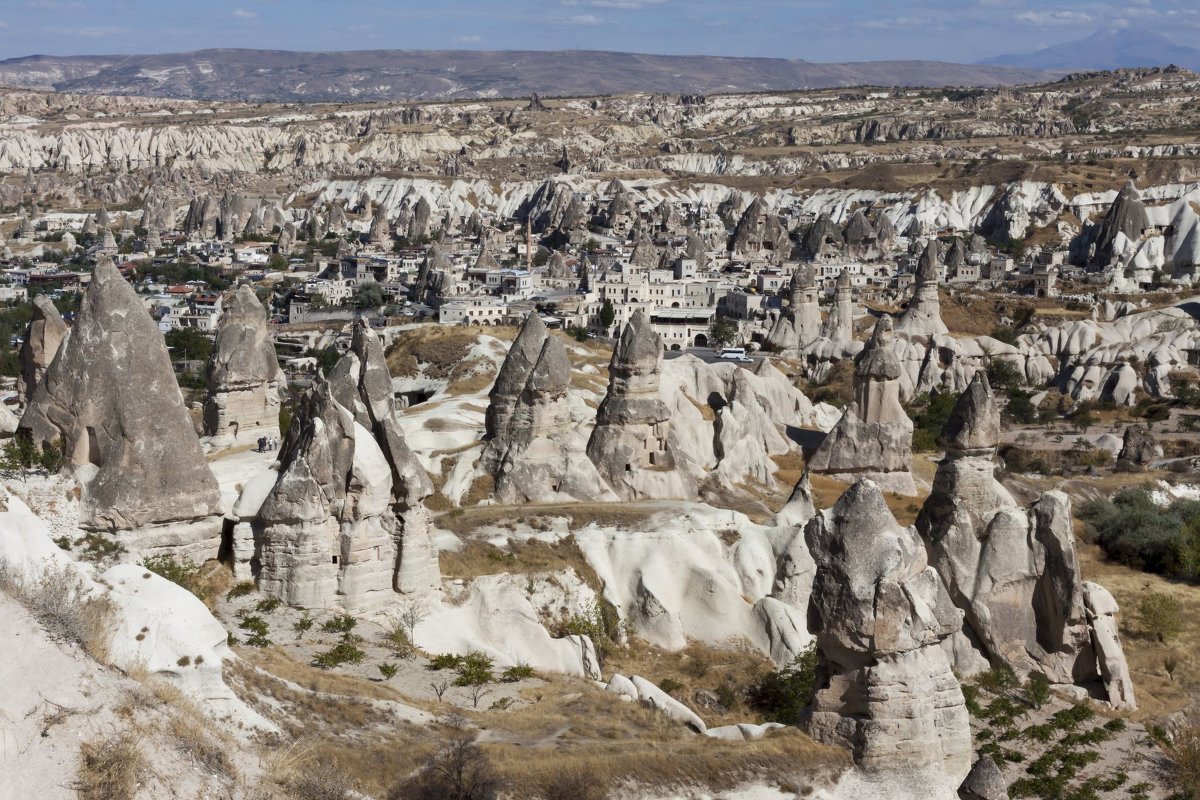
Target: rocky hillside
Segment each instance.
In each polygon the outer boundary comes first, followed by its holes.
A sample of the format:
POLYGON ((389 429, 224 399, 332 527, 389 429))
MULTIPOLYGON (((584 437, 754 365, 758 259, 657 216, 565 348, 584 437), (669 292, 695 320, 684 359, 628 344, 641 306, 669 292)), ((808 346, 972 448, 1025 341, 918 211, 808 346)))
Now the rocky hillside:
POLYGON ((1018 68, 964 65, 933 61, 816 63, 800 60, 649 55, 606 52, 548 51, 360 51, 312 53, 258 50, 205 50, 196 52, 124 56, 31 56, 0 61, 0 85, 83 93, 148 95, 157 97, 220 100, 329 102, 526 96, 533 92, 555 96, 604 94, 637 91, 684 93, 777 90, 865 85, 954 86, 990 86, 1034 81, 1044 76, 1038 71, 1018 68))

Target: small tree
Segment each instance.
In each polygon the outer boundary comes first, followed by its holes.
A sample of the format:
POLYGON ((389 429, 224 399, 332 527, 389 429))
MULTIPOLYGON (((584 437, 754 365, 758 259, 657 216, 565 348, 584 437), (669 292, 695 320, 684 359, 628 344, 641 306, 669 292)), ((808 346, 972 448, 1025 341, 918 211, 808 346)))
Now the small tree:
POLYGON ((455 735, 445 747, 427 760, 417 775, 393 787, 388 796, 388 800, 495 800, 505 788, 504 781, 496 772, 483 750, 464 732, 455 735))
POLYGON ((765 674, 750 690, 750 705, 764 714, 771 720, 785 724, 794 724, 811 701, 815 690, 815 681, 818 657, 815 643, 810 643, 808 647, 795 656, 785 668, 765 674))
POLYGON ((732 343, 736 340, 738 333, 738 326, 734 321, 724 317, 716 317, 710 327, 710 341, 717 346, 724 346, 732 343))
POLYGON ((601 307, 599 314, 599 318, 602 325, 605 329, 610 329, 615 320, 615 309, 610 299, 605 299, 601 307))
POLYGON ((383 305, 385 299, 382 288, 378 283, 371 281, 359 285, 356 289, 353 296, 353 303, 356 308, 361 309, 378 308, 383 305))
POLYGON ((428 617, 428 611, 424 604, 417 600, 410 599, 405 605, 398 617, 399 622, 401 623, 407 632, 410 643, 415 641, 415 628, 428 617))
POLYGON ((1162 643, 1166 643, 1178 636, 1184 626, 1181 606, 1177 600, 1168 595, 1155 592, 1144 597, 1139 604, 1139 620, 1146 631, 1154 636, 1162 643))

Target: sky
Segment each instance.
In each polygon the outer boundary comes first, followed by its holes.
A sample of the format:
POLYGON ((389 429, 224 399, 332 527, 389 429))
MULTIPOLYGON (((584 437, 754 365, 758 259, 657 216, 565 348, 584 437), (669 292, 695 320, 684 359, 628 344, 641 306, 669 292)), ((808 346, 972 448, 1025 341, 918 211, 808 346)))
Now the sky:
POLYGON ((588 49, 651 53, 773 57, 837 61, 917 58, 972 63, 1001 53, 1026 52, 1082 37, 1099 28, 1139 26, 1154 29, 1181 44, 1192 44, 1200 35, 1200 1, 1191 0, 795 0, 420 0, 0 0, 0 59, 38 53, 59 55, 172 52, 217 47, 301 50, 396 49, 588 49))

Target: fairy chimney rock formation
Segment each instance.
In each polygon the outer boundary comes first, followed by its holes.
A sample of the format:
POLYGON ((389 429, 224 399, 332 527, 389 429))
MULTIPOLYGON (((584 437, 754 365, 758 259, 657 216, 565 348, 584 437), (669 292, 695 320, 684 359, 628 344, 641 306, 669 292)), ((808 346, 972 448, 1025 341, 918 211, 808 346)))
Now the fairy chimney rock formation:
POLYGON ((805 724, 813 739, 849 748, 859 768, 869 772, 922 771, 957 786, 970 769, 972 749, 968 715, 962 691, 942 643, 960 630, 962 615, 951 601, 936 571, 928 565, 923 545, 913 529, 900 526, 890 512, 878 485, 863 479, 850 486, 833 507, 813 517, 805 527, 805 539, 816 567, 808 609, 808 628, 815 636, 819 656, 815 694, 805 724))
POLYGON ((252 288, 244 284, 227 298, 220 320, 206 374, 208 394, 204 406, 204 435, 212 438, 212 445, 222 447, 254 441, 261 436, 275 437, 279 435, 280 386, 283 380, 267 323, 266 313, 252 288))
POLYGON ((628 500, 650 497, 693 497, 695 492, 676 469, 676 459, 669 435, 670 411, 658 395, 663 358, 663 343, 658 334, 653 331, 644 313, 639 309, 624 327, 609 366, 610 380, 607 394, 597 410, 596 423, 587 446, 587 454, 609 486, 623 499, 628 500))
POLYGON ((20 352, 21 370, 17 385, 18 397, 27 403, 57 354, 62 343, 68 334, 69 329, 47 294, 34 297, 31 319, 20 352))
POLYGON ((913 425, 900 403, 900 386, 901 365, 892 348, 893 336, 891 318, 885 315, 878 320, 871 339, 856 359, 854 375, 854 398, 835 427, 831 430, 808 462, 808 470, 848 481, 868 476, 887 490, 909 495, 917 493, 911 470, 911 444, 913 425))
POLYGON ((302 400, 282 448, 278 478, 259 510, 256 522, 260 589, 294 606, 309 608, 337 607, 352 612, 381 608, 397 594, 429 593, 440 582, 436 552, 430 536, 428 514, 421 501, 433 492, 430 479, 407 446, 400 429, 381 342, 361 321, 355 328, 351 349, 335 366, 326 380, 319 377, 302 400))
POLYGON ((924 338, 939 334, 946 334, 948 330, 940 315, 940 303, 938 295, 941 268, 940 257, 940 245, 935 237, 927 243, 918 263, 914 292, 908 306, 898 320, 895 327, 896 333, 911 338, 924 338))
POLYGON ((1002 663, 1021 674, 1041 672, 1054 684, 1081 686, 1121 709, 1134 706, 1128 672, 1107 604, 1096 591, 1098 613, 1089 613, 1086 593, 1080 577, 1071 528, 1071 502, 1063 492, 1046 492, 1030 508, 1021 507, 994 475, 994 458, 1000 437, 1000 414, 984 372, 980 370, 961 396, 942 433, 946 456, 937 469, 930 495, 917 518, 916 527, 928 547, 930 562, 941 576, 954 603, 964 612, 963 635, 950 642, 951 656, 958 674, 969 675, 1002 663))
POLYGON ((789 304, 772 327, 766 339, 769 343, 782 350, 798 350, 818 338, 821 332, 822 323, 818 299, 818 293, 811 265, 803 265, 796 268, 792 275, 789 286, 789 304))
POLYGON ((830 311, 821 328, 821 337, 828 339, 836 344, 845 345, 853 340, 853 326, 854 306, 851 276, 848 270, 842 270, 835 282, 834 296, 830 311))
POLYGON ((596 499, 604 495, 603 483, 591 461, 577 456, 583 442, 576 440, 584 420, 572 411, 587 413, 586 404, 572 404, 569 393, 571 366, 563 343, 548 331, 535 312, 527 317, 500 370, 490 395, 485 420, 487 442, 481 460, 482 469, 494 479, 494 496, 501 503, 543 502, 559 499, 596 499))
POLYGON ((81 486, 80 526, 86 530, 136 532, 129 540, 132 549, 172 551, 199 560, 215 556, 221 506, 217 482, 209 468, 185 406, 162 335, 132 287, 109 260, 102 260, 96 267, 70 335, 31 398, 20 426, 39 445, 61 440, 65 457, 64 468, 73 471, 81 486), (170 530, 147 531, 149 526, 171 526, 170 530))

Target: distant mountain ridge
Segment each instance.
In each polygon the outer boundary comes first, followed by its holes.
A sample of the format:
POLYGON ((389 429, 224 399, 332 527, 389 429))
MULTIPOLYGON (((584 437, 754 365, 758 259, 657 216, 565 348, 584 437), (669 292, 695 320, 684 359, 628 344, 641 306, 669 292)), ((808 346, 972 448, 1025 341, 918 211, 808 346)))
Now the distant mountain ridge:
POLYGON ((224 49, 152 55, 74 56, 36 55, 0 61, 0 85, 86 94, 120 94, 202 100, 350 102, 527 96, 533 92, 548 96, 613 94, 629 92, 702 93, 845 87, 862 85, 983 86, 1036 82, 1049 77, 1041 71, 1003 66, 967 65, 933 61, 898 61, 823 63, 784 59, 649 55, 595 51, 370 51, 306 52, 224 49))
POLYGON ((1019 67, 1059 72, 1074 70, 1110 70, 1125 67, 1150 67, 1174 65, 1200 72, 1200 49, 1176 44, 1157 32, 1143 29, 1125 28, 1108 30, 1101 29, 1084 38, 1048 47, 1031 53, 1001 55, 982 61, 982 65, 1019 67))

